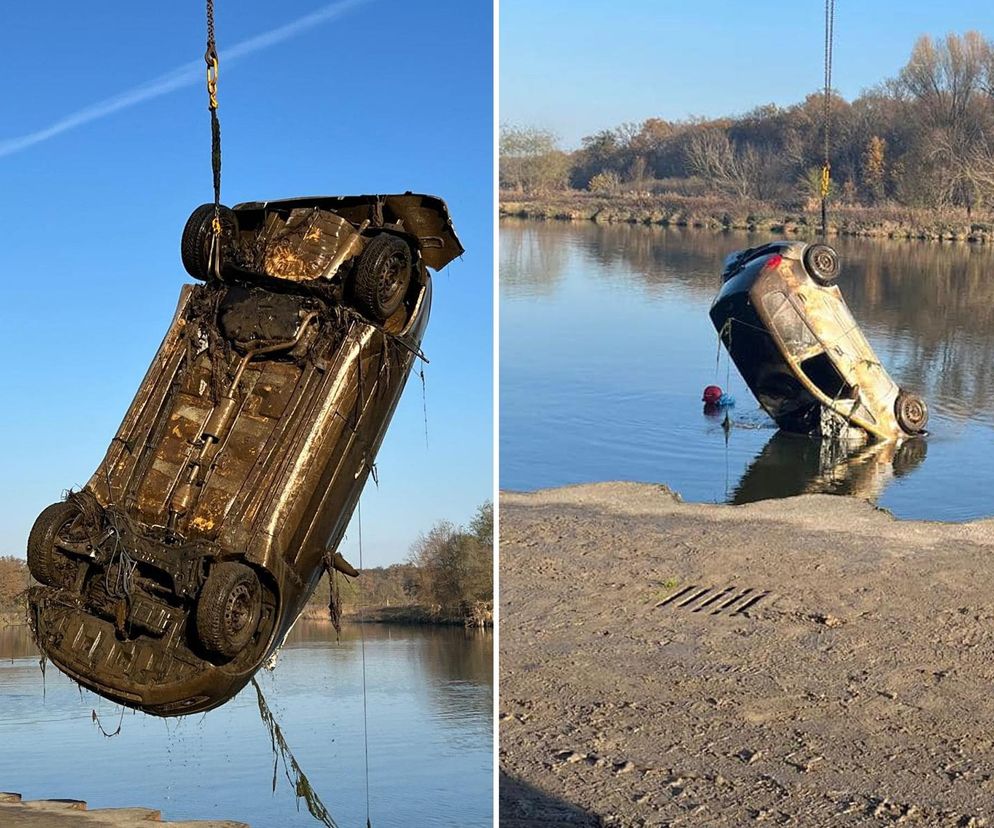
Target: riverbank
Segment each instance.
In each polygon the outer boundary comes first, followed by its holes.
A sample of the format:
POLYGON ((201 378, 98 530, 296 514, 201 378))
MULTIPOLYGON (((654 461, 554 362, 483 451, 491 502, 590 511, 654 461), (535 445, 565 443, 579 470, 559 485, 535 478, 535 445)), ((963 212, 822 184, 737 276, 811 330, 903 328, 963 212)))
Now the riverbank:
POLYGON ((994 677, 994 520, 959 525, 900 521, 864 502, 840 496, 812 495, 736 507, 686 503, 660 486, 610 483, 501 496, 501 695, 502 825, 525 828, 554 813, 563 825, 740 826, 766 820, 773 824, 979 826, 994 823, 994 701, 989 690, 994 677))
MULTIPOLYGON (((476 608, 471 615, 439 615, 420 605, 386 606, 372 606, 359 611, 355 610, 343 612, 342 621, 355 624, 363 623, 413 625, 432 625, 489 628, 493 628, 493 618, 492 603, 476 608)), ((309 604, 300 615, 303 620, 330 620, 327 606, 309 604)))
MULTIPOLYGON (((744 202, 714 197, 684 196, 674 194, 605 196, 577 191, 570 191, 539 196, 529 196, 513 193, 501 193, 499 211, 500 218, 512 217, 532 219, 656 225, 660 226, 775 233, 802 238, 820 234, 820 214, 816 211, 786 211, 761 202, 744 202)), ((828 235, 858 237, 994 243, 994 224, 968 217, 964 211, 939 215, 931 211, 897 207, 832 206, 829 212, 828 235)))

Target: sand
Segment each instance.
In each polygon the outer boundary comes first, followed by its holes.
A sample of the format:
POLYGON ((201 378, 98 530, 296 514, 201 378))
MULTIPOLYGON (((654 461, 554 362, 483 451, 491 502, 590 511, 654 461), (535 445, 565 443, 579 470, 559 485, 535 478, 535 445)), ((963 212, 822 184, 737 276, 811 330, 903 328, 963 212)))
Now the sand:
POLYGON ((819 494, 740 506, 685 504, 661 486, 611 483, 500 497, 500 682, 501 824, 506 826, 587 825, 631 826, 860 825, 994 826, 994 520, 961 525, 900 521, 862 501, 819 494))

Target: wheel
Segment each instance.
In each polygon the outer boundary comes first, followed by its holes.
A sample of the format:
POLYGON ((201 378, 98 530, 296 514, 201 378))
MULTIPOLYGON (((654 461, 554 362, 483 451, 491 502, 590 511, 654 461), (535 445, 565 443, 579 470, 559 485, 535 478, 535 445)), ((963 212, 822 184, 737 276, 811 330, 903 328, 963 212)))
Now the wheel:
POLYGON ((251 640, 260 622, 262 605, 261 585, 255 572, 248 566, 235 562, 223 562, 213 567, 199 596, 196 613, 196 625, 199 638, 204 647, 214 654, 230 658, 236 656, 251 640))
POLYGON ((804 250, 803 261, 805 267, 814 280, 823 285, 828 285, 834 282, 840 273, 840 264, 838 256, 834 249, 825 244, 817 243, 809 246, 804 250))
POLYGON ((353 290, 355 299, 360 309, 377 321, 382 322, 389 318, 401 305, 410 283, 412 262, 410 247, 401 239, 385 233, 372 237, 358 260, 353 290))
POLYGON ((81 512, 73 502, 63 501, 48 506, 38 516, 29 534, 27 553, 27 560, 30 573, 39 582, 48 586, 68 587, 74 583, 79 570, 79 560, 59 549, 56 544, 59 534, 70 525, 81 512))
POLYGON ((927 405, 921 397, 913 393, 901 391, 895 402, 895 413, 898 424, 908 434, 919 434, 923 432, 928 422, 928 410, 927 405))
MULTIPOLYGON (((206 281, 211 277, 210 258, 214 212, 214 204, 205 204, 196 208, 191 214, 183 230, 181 241, 181 256, 184 267, 188 273, 196 279, 206 281)), ((221 240, 221 262, 231 258, 238 230, 236 214, 229 208, 220 206, 220 218, 222 227, 221 240)))

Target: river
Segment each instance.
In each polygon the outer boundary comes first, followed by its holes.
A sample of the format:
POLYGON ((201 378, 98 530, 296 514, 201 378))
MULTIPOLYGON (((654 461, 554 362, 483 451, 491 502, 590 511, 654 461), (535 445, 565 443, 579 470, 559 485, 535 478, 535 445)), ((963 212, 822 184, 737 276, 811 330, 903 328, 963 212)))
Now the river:
POLYGON ((930 405, 930 435, 924 440, 860 451, 840 451, 809 438, 781 433, 760 408, 722 350, 706 312, 720 284, 721 262, 729 252, 775 238, 768 235, 513 219, 500 222, 500 359, 501 489, 524 490, 603 480, 629 480, 666 484, 688 501, 740 503, 809 492, 843 494, 866 498, 902 517, 962 522, 994 513, 994 250, 979 245, 849 239, 832 240, 842 259, 841 291, 882 362, 899 384, 923 394, 930 405), (704 386, 717 383, 737 399, 727 429, 721 416, 705 416, 700 398, 704 386))
MULTIPOLYGON (((450 628, 373 625, 344 627, 340 642, 328 622, 298 622, 272 672, 260 671, 259 685, 297 761, 339 827, 366 825, 361 632, 365 634, 369 761, 369 800, 372 826, 488 826, 492 824, 493 647, 491 633, 450 628)), ((251 685, 224 706, 206 714, 166 720, 128 711, 82 690, 50 665, 43 676, 26 626, 0 629, 0 741, 0 789, 20 792, 27 798, 77 798, 94 807, 140 806, 161 809, 164 819, 228 819, 245 821, 255 828, 320 825, 297 800, 280 762, 275 794, 272 789, 275 759, 269 730, 261 719, 257 695, 251 685), (121 733, 108 739, 92 718, 94 710, 104 731, 121 733)))

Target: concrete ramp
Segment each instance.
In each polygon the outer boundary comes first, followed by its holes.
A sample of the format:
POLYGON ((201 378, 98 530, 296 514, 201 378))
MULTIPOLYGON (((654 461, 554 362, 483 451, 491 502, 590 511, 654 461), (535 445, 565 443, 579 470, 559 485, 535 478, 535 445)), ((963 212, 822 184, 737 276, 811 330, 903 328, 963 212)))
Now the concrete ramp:
POLYGON ((250 828, 246 823, 234 821, 203 820, 173 822, 163 821, 159 810, 139 807, 88 809, 86 801, 71 799, 23 800, 20 794, 0 792, 0 824, 6 828, 144 828, 151 823, 172 828, 250 828))

